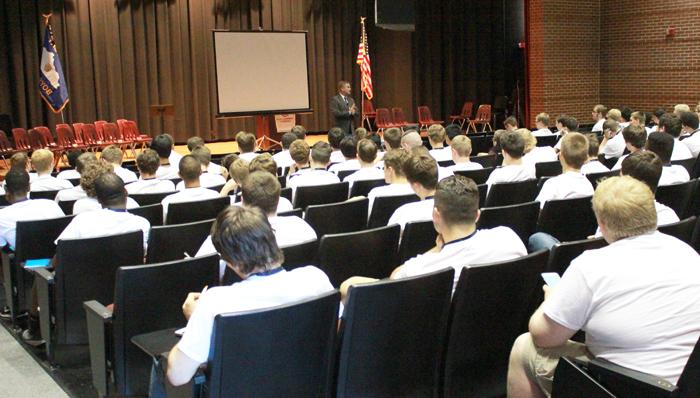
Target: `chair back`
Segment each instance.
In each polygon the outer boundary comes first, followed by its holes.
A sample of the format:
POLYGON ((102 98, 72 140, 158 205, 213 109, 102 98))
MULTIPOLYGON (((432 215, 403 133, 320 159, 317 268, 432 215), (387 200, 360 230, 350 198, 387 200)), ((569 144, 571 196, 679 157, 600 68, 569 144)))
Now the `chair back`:
POLYGON ((439 384, 439 369, 444 343, 454 275, 454 269, 448 268, 434 273, 413 277, 354 286, 349 289, 344 315, 337 384, 337 397, 433 397, 438 396, 439 384), (369 339, 367 331, 372 331, 369 339))
MULTIPOLYGON (((493 172, 493 170, 497 165, 497 155, 482 155, 480 156, 474 156, 470 157, 470 161, 480 164, 485 168, 491 168, 493 172)), ((478 138, 482 138, 486 139, 482 141, 488 141, 486 152, 490 147, 492 141, 492 137, 475 137, 471 139, 476 142, 478 138)))
POLYGON ((2 156, 6 153, 12 152, 14 149, 5 132, 5 131, 0 130, 0 152, 3 152, 2 156))
POLYGON ((321 238, 318 251, 317 264, 328 276, 333 286, 338 286, 351 276, 360 275, 375 278, 387 278, 399 264, 398 259, 398 247, 400 232, 399 224, 383 227, 356 232, 326 235, 321 238))
POLYGON ((403 264, 409 259, 424 253, 436 246, 437 233, 432 221, 414 221, 406 224, 404 229, 399 248, 399 263, 403 264))
POLYGON ((484 206, 487 207, 504 206, 514 204, 524 203, 532 201, 536 198, 538 179, 527 180, 514 182, 506 182, 493 184, 488 191, 487 197, 484 206))
POLYGON ((35 129, 30 129, 27 134, 28 142, 29 142, 29 146, 35 150, 38 149, 44 149, 48 147, 48 143, 44 139, 40 132, 35 129))
POLYGON ((199 221, 215 219, 221 211, 230 206, 230 199, 227 197, 219 197, 217 198, 189 202, 169 203, 165 223, 169 225, 189 223, 199 221))
POLYGON ((363 196, 367 197, 370 191, 374 188, 387 185, 384 179, 376 179, 374 180, 363 180, 355 181, 352 186, 349 197, 352 198, 352 197, 363 196))
POLYGON ((294 208, 300 208, 305 209, 311 205, 315 205, 333 203, 345 201, 347 199, 349 190, 349 182, 341 182, 337 183, 315 186, 302 186, 297 188, 295 195, 294 208))
POLYGON ((129 133, 126 131, 130 129, 129 128, 128 124, 128 120, 124 119, 117 119, 116 123, 119 131, 119 135, 124 139, 126 139, 129 137, 129 133))
POLYGON ((48 127, 46 126, 37 126, 33 128, 41 135, 42 139, 46 146, 53 146, 57 145, 48 127))
POLYGON ((331 395, 333 362, 336 340, 337 318, 340 296, 334 291, 311 299, 268 309, 241 313, 217 315, 214 320, 212 343, 207 369, 207 391, 209 397, 325 397, 331 395))
POLYGON ((156 263, 179 260, 188 256, 194 257, 202 244, 210 234, 214 219, 181 224, 158 226, 152 227, 149 236, 146 260, 147 263, 156 263))
POLYGON ((510 350, 515 339, 526 330, 525 325, 531 314, 529 311, 531 299, 540 288, 540 275, 545 269, 548 251, 540 251, 518 259, 495 263, 471 266, 463 268, 453 296, 444 363, 443 397, 479 397, 504 395, 510 350))
POLYGON ((547 146, 551 147, 555 146, 557 142, 559 137, 556 135, 547 135, 543 136, 540 136, 536 137, 537 141, 537 147, 547 147, 547 146))
POLYGON ((389 110, 386 108, 376 108, 376 116, 375 123, 378 128, 386 128, 393 127, 393 124, 389 110))
POLYGON ((81 143, 77 142, 76 137, 69 125, 65 124, 57 124, 55 130, 57 138, 58 144, 66 149, 79 146, 81 143))
POLYGON ((286 188, 282 188, 280 192, 280 197, 281 197, 285 198, 291 202, 292 200, 292 188, 290 187, 284 187, 286 188))
POLYGON ((694 171, 694 167, 696 162, 696 158, 687 158, 689 159, 676 160, 672 160, 670 164, 683 166, 688 172, 691 176, 693 179, 692 174, 694 171))
POLYGON ((106 142, 111 143, 122 143, 123 137, 118 127, 115 123, 104 123, 104 134, 106 142))
POLYGON ((548 162, 541 162, 535 163, 536 175, 537 178, 543 177, 556 176, 562 174, 562 167, 560 161, 552 161, 548 162))
POLYGON ((158 203, 156 204, 148 205, 130 209, 128 209, 128 212, 142 217, 148 220, 152 227, 159 226, 163 226, 163 209, 162 204, 158 203))
POLYGON ((352 174, 358 171, 359 170, 339 170, 337 176, 338 174, 338 178, 342 181, 347 177, 352 174))
POLYGON ((599 182, 606 178, 617 176, 621 175, 620 174, 619 170, 615 170, 613 171, 587 174, 586 176, 593 186, 595 188, 596 188, 599 182))
POLYGON ((696 215, 675 223, 667 224, 662 226, 658 226, 658 231, 673 236, 682 241, 690 245, 692 242, 693 231, 694 231, 697 219, 696 215))
POLYGON ((481 104, 478 108, 476 113, 475 122, 481 123, 485 122, 489 122, 491 121, 492 113, 492 108, 490 104, 481 104))
POLYGON ((77 142, 84 143, 84 132, 83 134, 84 123, 81 123, 77 122, 72 124, 73 129, 75 138, 77 142))
POLYGON ((277 213, 277 216, 295 216, 301 218, 303 218, 303 213, 304 213, 302 209, 293 209, 291 210, 277 213))
POLYGON ((368 228, 375 228, 383 226, 386 226, 394 211, 405 204, 419 201, 420 199, 417 195, 413 194, 408 195, 388 196, 375 197, 368 223, 368 228))
POLYGON ((98 134, 96 136, 100 142, 104 142, 105 140, 106 135, 105 134, 104 127, 107 122, 103 120, 98 120, 100 121, 95 121, 96 134, 98 134))
POLYGON ((21 263, 29 259, 33 259, 52 258, 56 253, 56 246, 54 242, 72 220, 74 216, 71 215, 63 217, 30 221, 17 221, 16 227, 15 262, 21 263))
POLYGON ((304 219, 316 232, 317 236, 321 237, 327 234, 333 234, 360 231, 366 227, 369 200, 366 198, 361 199, 351 200, 343 202, 319 205, 308 206, 305 213, 304 219))
POLYGON ((552 392, 552 397, 557 398, 563 397, 570 398, 617 398, 615 396, 582 369, 575 364, 572 359, 565 357, 561 357, 555 371, 552 392))
POLYGON ((595 233, 597 226, 596 218, 592 208, 591 200, 591 196, 578 198, 566 199, 550 200, 546 202, 540 213, 537 230, 551 235, 563 242, 584 239, 595 233))
POLYGON ((148 193, 130 194, 129 196, 137 202, 141 206, 146 206, 156 204, 160 204, 164 198, 177 192, 162 192, 160 193, 148 193))
POLYGON ((540 207, 539 202, 533 202, 504 206, 482 208, 477 224, 478 229, 488 229, 500 226, 506 226, 513 230, 526 245, 529 238, 536 230, 537 221, 540 211, 540 207))
POLYGON ((699 338, 690 356, 678 381, 677 385, 680 391, 679 398, 688 398, 700 396, 700 338, 699 338))
POLYGON ((655 196, 657 201, 673 209, 681 220, 690 215, 693 196, 697 189, 698 180, 691 180, 687 182, 661 186, 657 188, 655 196))
POLYGON ((400 125, 406 125, 408 124, 404 113, 401 107, 393 107, 391 110, 392 114, 392 118, 394 123, 400 125))
POLYGON ((112 367, 117 390, 121 396, 147 395, 151 368, 153 360, 135 345, 131 343, 131 337, 141 334, 176 327, 183 327, 187 322, 180 309, 189 292, 199 292, 206 286, 212 287, 218 284, 219 263, 217 255, 206 256, 148 265, 124 266, 117 268, 114 289, 114 309, 112 329, 113 344, 112 349, 114 361, 112 367))
POLYGON ((57 265, 55 275, 54 304, 55 308, 55 335, 57 344, 88 344, 85 313, 82 306, 85 301, 96 300, 103 303, 112 301, 116 270, 121 266, 139 264, 143 263, 143 232, 139 230, 134 232, 86 239, 63 239, 58 242, 56 253, 57 265))
POLYGON ((472 117, 473 107, 473 102, 469 101, 463 103, 463 105, 460 114, 461 117, 465 119, 469 119, 472 117))
POLYGON ((319 241, 316 239, 295 245, 280 248, 284 255, 283 267, 288 270, 314 264, 316 255, 318 249, 319 241))
POLYGON ((27 131, 23 128, 13 128, 12 131, 13 139, 15 144, 15 148, 22 151, 28 151, 32 149, 29 141, 29 137, 27 131))
POLYGON ((455 170, 454 174, 463 176, 471 179, 477 184, 484 184, 488 179, 491 173, 495 169, 492 167, 486 167, 486 168, 470 170, 455 170))
POLYGON ((370 115, 375 113, 375 110, 373 105, 371 101, 366 99, 362 102, 362 113, 365 115, 370 115))
POLYGON ((607 245, 606 241, 602 238, 576 240, 578 241, 562 242, 554 245, 551 249, 547 267, 547 272, 555 272, 562 276, 572 261, 584 252, 588 250, 593 250, 601 248, 607 245))
POLYGON ((65 200, 63 201, 58 201, 57 203, 64 213, 68 215, 73 214, 73 208, 76 201, 77 200, 65 200))
POLYGON ((30 191, 30 199, 42 199, 55 200, 56 195, 60 191, 56 190, 53 190, 49 191, 30 191))
POLYGON ((433 119, 432 118, 431 112, 428 106, 419 106, 417 107, 419 122, 421 124, 428 124, 432 123, 433 119))

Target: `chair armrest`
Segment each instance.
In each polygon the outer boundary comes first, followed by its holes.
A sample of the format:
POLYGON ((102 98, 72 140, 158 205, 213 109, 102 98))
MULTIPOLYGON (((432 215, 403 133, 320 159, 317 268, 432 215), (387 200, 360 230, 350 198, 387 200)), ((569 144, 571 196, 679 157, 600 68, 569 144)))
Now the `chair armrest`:
POLYGON ((666 395, 674 392, 678 389, 675 385, 660 377, 630 369, 613 363, 604 359, 597 358, 591 360, 586 366, 590 375, 596 379, 613 393, 617 395, 621 394, 625 396, 658 396, 658 394, 666 395))
POLYGON ((46 268, 40 268, 35 270, 35 281, 37 288, 38 305, 40 309, 39 313, 40 329, 42 338, 45 342, 45 347, 48 361, 53 362, 54 356, 52 337, 52 331, 53 303, 54 274, 46 268))
POLYGON ((93 300, 82 303, 86 312, 86 316, 92 377, 93 386, 95 387, 101 397, 108 397, 109 387, 109 364, 112 363, 112 346, 111 331, 112 315, 111 311, 97 301, 93 300))

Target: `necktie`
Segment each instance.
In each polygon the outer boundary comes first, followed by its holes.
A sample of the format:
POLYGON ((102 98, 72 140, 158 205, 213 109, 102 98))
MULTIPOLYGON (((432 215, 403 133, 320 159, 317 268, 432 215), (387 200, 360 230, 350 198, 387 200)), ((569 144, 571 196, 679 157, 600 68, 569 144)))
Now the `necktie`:
POLYGON ((343 98, 345 102, 346 106, 350 106, 349 105, 347 97, 343 96, 343 98))

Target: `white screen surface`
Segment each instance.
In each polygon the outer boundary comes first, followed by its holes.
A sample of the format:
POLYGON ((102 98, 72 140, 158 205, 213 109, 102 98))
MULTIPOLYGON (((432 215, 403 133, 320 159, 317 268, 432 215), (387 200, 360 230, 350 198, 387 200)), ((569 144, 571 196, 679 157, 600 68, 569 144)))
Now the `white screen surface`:
POLYGON ((306 32, 225 32, 214 32, 214 40, 219 114, 262 113, 289 113, 289 111, 306 111, 310 109, 307 62, 306 32))

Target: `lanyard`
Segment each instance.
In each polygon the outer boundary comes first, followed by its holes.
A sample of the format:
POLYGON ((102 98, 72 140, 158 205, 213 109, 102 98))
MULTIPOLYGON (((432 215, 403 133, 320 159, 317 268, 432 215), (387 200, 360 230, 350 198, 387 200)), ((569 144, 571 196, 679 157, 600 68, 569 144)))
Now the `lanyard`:
POLYGON ((272 269, 254 273, 248 274, 248 278, 257 276, 260 277, 270 276, 271 275, 276 274, 284 270, 284 268, 282 267, 278 267, 273 269, 272 269))

